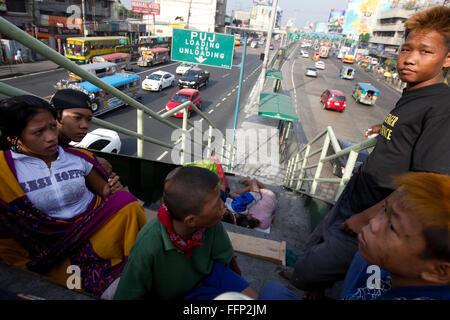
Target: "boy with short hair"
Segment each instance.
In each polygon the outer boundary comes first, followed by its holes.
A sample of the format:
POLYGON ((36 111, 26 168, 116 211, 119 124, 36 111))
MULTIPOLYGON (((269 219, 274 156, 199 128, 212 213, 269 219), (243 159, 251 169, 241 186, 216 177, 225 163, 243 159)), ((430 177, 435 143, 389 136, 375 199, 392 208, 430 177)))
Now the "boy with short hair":
MULTIPOLYGON (((62 146, 69 146, 70 141, 79 142, 87 135, 93 117, 93 113, 89 96, 81 91, 73 89, 63 89, 58 91, 52 96, 51 103, 55 109, 57 114, 56 117, 58 129, 58 144, 62 146)), ((112 165, 105 159, 97 156, 97 159, 105 170, 109 177, 112 173, 112 165)))
POLYGON ((57 113, 58 139, 60 145, 67 146, 71 141, 80 142, 88 132, 93 115, 90 99, 88 95, 80 91, 72 89, 63 89, 58 91, 52 96, 51 103, 54 107, 57 113))
POLYGON ((395 179, 401 186, 389 196, 383 207, 358 236, 359 242, 359 249, 347 273, 341 295, 341 299, 358 300, 429 299, 450 300, 450 176, 438 174, 421 172, 407 174, 395 179))
POLYGON ((295 286, 303 290, 314 291, 321 291, 335 282, 343 279, 358 247, 356 236, 372 217, 376 215, 386 199, 394 189, 390 178, 411 171, 423 171, 450 174, 450 109, 448 103, 450 99, 450 89, 443 83, 445 75, 450 64, 450 8, 439 6, 415 14, 405 24, 405 42, 402 46, 398 57, 397 66, 400 79, 408 84, 395 107, 386 118, 383 124, 370 133, 379 132, 375 149, 352 177, 332 210, 312 234, 306 249, 298 260, 293 273, 283 272, 279 274, 290 279, 295 286))
POLYGON ((157 218, 149 222, 141 231, 130 253, 129 259, 120 279, 114 299, 151 299, 162 300, 183 299, 212 299, 223 292, 237 291, 256 299, 258 295, 247 282, 229 268, 233 257, 233 249, 229 238, 221 222, 222 217, 225 211, 224 204, 220 197, 218 176, 209 170, 198 167, 180 167, 169 173, 164 184, 163 204, 158 211, 157 218))

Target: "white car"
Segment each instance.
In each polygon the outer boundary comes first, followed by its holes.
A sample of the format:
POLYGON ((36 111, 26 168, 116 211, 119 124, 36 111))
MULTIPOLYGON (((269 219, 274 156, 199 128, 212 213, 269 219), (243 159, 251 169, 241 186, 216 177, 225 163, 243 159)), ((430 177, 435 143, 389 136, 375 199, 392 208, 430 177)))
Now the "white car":
POLYGON ((324 70, 325 69, 325 65, 323 61, 316 61, 315 63, 315 67, 318 69, 324 70))
POLYGON ((156 71, 145 78, 142 82, 142 89, 147 90, 156 91, 160 91, 165 88, 171 86, 175 85, 175 76, 172 74, 168 72, 162 71, 156 71))
POLYGON ((257 48, 258 46, 258 42, 257 41, 253 41, 250 43, 250 47, 253 48, 257 48))
POLYGON ((312 67, 308 67, 307 69, 306 67, 306 76, 315 77, 317 77, 317 69, 312 67))
POLYGON ((182 75, 187 71, 193 68, 197 67, 197 64, 186 62, 182 62, 176 69, 176 73, 182 75))
POLYGON ((115 153, 119 153, 121 148, 121 141, 117 132, 107 129, 100 128, 94 130, 90 132, 79 142, 71 142, 70 145, 77 147, 95 150, 105 152, 115 153))
POLYGON ((309 54, 305 51, 302 53, 302 57, 307 58, 309 58, 309 54))

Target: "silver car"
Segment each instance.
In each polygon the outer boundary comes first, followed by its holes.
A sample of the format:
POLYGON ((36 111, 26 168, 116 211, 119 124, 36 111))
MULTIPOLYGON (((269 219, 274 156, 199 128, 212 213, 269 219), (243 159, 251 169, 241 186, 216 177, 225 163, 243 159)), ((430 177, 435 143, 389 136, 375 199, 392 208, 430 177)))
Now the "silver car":
POLYGON ((312 67, 308 67, 307 69, 306 67, 306 76, 315 77, 317 77, 318 73, 317 75, 317 69, 312 67))

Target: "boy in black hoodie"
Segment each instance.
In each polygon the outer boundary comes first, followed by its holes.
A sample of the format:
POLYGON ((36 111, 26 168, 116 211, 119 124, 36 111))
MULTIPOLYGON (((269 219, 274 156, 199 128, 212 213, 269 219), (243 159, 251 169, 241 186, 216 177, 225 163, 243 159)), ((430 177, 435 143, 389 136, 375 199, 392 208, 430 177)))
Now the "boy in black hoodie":
POLYGON ((293 272, 283 271, 279 274, 289 279, 297 287, 305 291, 320 293, 335 282, 343 279, 358 247, 357 235, 369 221, 384 206, 385 200, 394 190, 391 178, 410 171, 423 171, 450 174, 450 90, 444 81, 450 62, 450 8, 439 6, 415 14, 405 24, 405 41, 399 52, 397 66, 399 77, 408 84, 400 99, 381 125, 374 126, 371 133, 379 133, 374 150, 350 180, 333 209, 316 229, 311 236, 305 251, 301 254, 293 272))

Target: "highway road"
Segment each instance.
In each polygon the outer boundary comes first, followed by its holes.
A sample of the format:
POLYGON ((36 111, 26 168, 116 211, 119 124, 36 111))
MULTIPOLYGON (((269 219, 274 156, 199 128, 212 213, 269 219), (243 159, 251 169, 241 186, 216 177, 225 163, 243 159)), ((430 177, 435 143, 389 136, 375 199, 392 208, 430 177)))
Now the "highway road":
MULTIPOLYGON (((233 125, 240 70, 237 66, 230 69, 200 66, 210 72, 210 80, 207 86, 200 88, 202 99, 202 109, 222 133, 227 129, 232 129, 233 125)), ((3 81, 8 84, 25 90, 42 97, 49 98, 55 93, 53 86, 58 80, 67 78, 67 72, 61 69, 33 75, 27 75, 3 81)), ((241 106, 248 96, 261 71, 261 65, 260 54, 263 50, 263 46, 256 48, 247 47, 243 81, 241 92, 241 106)), ((177 86, 165 89, 161 92, 150 92, 141 89, 142 97, 142 103, 158 114, 162 114, 167 103, 174 93, 179 90, 177 86)), ((130 106, 125 106, 99 116, 99 118, 135 131, 136 127, 136 110, 130 106)), ((173 142, 171 139, 172 129, 147 116, 144 123, 144 135, 169 143, 173 142)), ((161 161, 170 162, 170 150, 148 143, 144 143, 144 157, 161 161)), ((154 71, 161 70, 174 73, 180 62, 171 61, 167 63, 147 68, 135 66, 133 72, 137 73, 143 79, 154 71)), ((135 155, 137 147, 135 139, 121 135, 122 149, 120 153, 128 155, 135 155)), ((233 61, 234 65, 240 64, 243 47, 236 47, 233 61)), ((181 126, 183 118, 170 118, 169 121, 181 126)), ((201 117, 193 113, 190 121, 200 121, 201 117)), ((207 126, 202 122, 203 130, 207 132, 207 126)), ((177 80, 180 75, 176 75, 177 80)))
POLYGON ((312 139, 327 126, 332 126, 337 137, 352 142, 359 142, 363 140, 366 129, 375 124, 381 123, 394 107, 401 94, 397 91, 358 67, 356 64, 351 65, 356 68, 355 78, 351 80, 340 79, 339 71, 343 63, 335 57, 330 57, 326 59, 321 59, 325 64, 325 70, 318 70, 318 78, 313 78, 305 75, 306 67, 313 67, 312 51, 308 49, 310 58, 304 58, 300 56, 300 46, 298 42, 295 48, 283 66, 284 79, 282 84, 286 94, 292 96, 301 125, 307 140, 312 139), (374 107, 356 103, 351 95, 354 87, 357 82, 369 82, 381 91, 374 107), (324 110, 320 102, 320 96, 327 89, 336 89, 341 91, 346 95, 347 106, 345 112, 341 113, 333 110, 324 110))
MULTIPOLYGON (((283 91, 292 97, 300 122, 298 127, 304 132, 305 139, 310 140, 328 125, 332 126, 338 138, 353 142, 362 141, 365 130, 373 124, 381 123, 400 96, 400 93, 376 79, 371 75, 358 68, 354 80, 342 80, 338 75, 342 62, 333 57, 323 60, 326 66, 324 70, 320 70, 317 78, 305 77, 305 68, 314 65, 310 49, 310 58, 301 58, 299 42, 297 42, 283 66, 283 91), (380 95, 375 106, 358 105, 351 96, 354 85, 359 82, 372 82, 380 91, 380 95), (342 113, 329 110, 323 110, 319 102, 320 95, 326 88, 342 90, 347 98, 347 110, 342 113)), ((210 72, 210 80, 208 86, 200 88, 203 101, 202 109, 218 128, 223 132, 227 129, 232 129, 233 125, 240 69, 236 67, 229 69, 201 66, 210 72)), ((3 82, 48 99, 55 91, 53 85, 59 80, 67 77, 67 72, 61 68, 57 70, 5 80, 3 82)), ((240 108, 243 109, 250 93, 256 83, 261 71, 260 53, 264 50, 264 45, 257 48, 247 47, 241 96, 240 108)), ((132 130, 136 130, 136 110, 128 105, 99 116, 99 118, 132 130)), ((163 113, 166 104, 179 87, 174 86, 159 92, 150 92, 142 90, 142 103, 158 114, 163 113)), ((144 123, 144 135, 172 144, 172 129, 147 116, 144 123)), ((144 157, 165 162, 171 162, 171 151, 152 144, 144 143, 144 157)), ((180 62, 171 61, 154 67, 144 68, 135 66, 133 71, 140 75, 142 79, 156 70, 162 70, 174 73, 180 62)), ((122 149, 120 153, 128 155, 136 155, 137 145, 135 139, 121 135, 122 149)), ((240 61, 243 47, 237 47, 234 62, 236 66, 240 61)), ((182 118, 171 118, 170 121, 181 126, 182 118)), ((237 128, 245 115, 241 111, 238 120, 237 128)), ((198 115, 193 114, 191 121, 202 120, 198 115)), ((202 121, 202 127, 205 133, 208 127, 202 121)), ((181 76, 176 75, 177 80, 181 76)))

